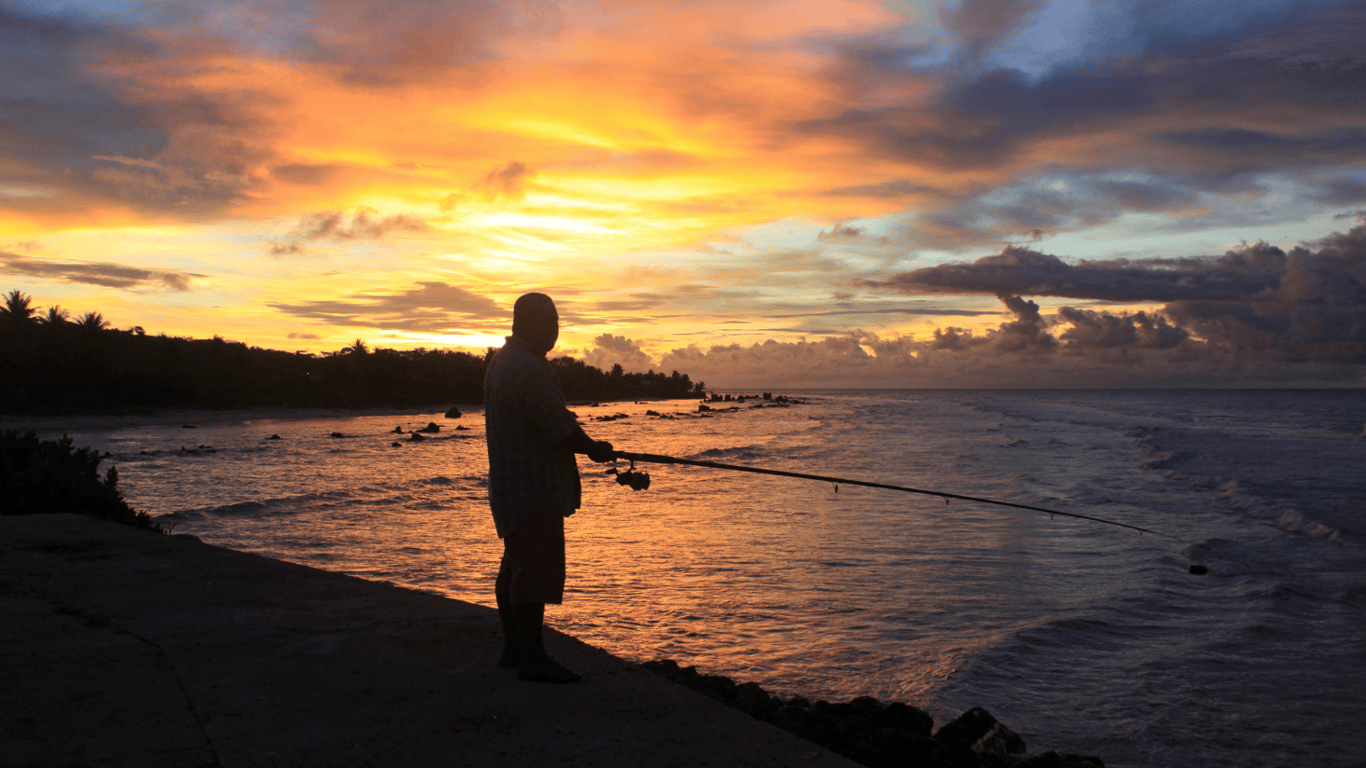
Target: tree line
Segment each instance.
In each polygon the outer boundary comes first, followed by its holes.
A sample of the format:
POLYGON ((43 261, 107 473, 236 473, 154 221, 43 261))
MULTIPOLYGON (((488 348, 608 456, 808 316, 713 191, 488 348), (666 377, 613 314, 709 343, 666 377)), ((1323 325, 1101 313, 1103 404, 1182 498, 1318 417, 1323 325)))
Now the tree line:
MULTIPOLYGON (((5 295, 0 320, 0 409, 12 412, 92 410, 126 407, 246 408, 256 406, 370 408, 482 403, 484 373, 494 348, 481 355, 447 349, 371 349, 361 340, 334 352, 319 354, 264 349, 216 337, 207 339, 148 334, 140 327, 124 330, 111 328, 99 312, 89 312, 73 320, 68 312, 55 305, 40 314, 28 296, 16 289, 5 295)), ((705 384, 692 382, 686 373, 627 373, 617 364, 609 373, 567 356, 550 360, 569 400, 600 400, 702 397, 705 384)))

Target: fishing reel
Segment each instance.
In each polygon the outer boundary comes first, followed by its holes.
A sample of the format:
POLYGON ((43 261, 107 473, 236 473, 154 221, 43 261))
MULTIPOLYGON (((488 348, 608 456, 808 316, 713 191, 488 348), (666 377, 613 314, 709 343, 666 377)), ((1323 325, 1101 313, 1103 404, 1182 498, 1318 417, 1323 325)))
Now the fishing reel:
POLYGON ((629 485, 634 491, 645 490, 650 487, 650 475, 645 472, 637 472, 634 468, 634 461, 632 461, 630 467, 624 472, 619 472, 614 468, 607 470, 607 474, 615 474, 617 483, 625 486, 629 485))

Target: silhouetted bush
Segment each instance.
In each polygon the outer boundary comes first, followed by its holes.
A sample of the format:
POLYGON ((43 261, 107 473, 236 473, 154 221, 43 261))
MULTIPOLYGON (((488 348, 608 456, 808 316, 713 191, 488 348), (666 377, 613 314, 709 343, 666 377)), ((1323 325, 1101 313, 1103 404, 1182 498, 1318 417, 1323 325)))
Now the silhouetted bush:
POLYGON ((40 440, 34 432, 0 431, 0 502, 6 515, 54 513, 75 513, 161 532, 161 527, 147 513, 135 510, 127 504, 117 487, 118 473, 112 466, 102 479, 97 469, 102 460, 98 451, 87 448, 73 449, 71 437, 54 441, 40 440))

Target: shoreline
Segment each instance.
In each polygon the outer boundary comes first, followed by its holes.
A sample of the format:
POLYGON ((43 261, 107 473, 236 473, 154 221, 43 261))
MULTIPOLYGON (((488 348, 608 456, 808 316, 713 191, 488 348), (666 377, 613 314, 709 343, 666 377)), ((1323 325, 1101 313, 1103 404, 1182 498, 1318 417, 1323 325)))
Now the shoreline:
MULTIPOLYGON (((340 408, 263 406, 234 409, 188 408, 131 408, 100 412, 59 414, 30 414, 0 413, 0 431, 7 430, 46 432, 73 431, 107 431, 130 427, 171 428, 187 425, 212 425, 301 421, 317 419, 339 419, 375 416, 419 416, 438 422, 451 407, 458 407, 462 414, 483 413, 483 404, 431 404, 406 407, 340 408)), ((584 408, 624 402, 639 403, 691 401, 699 398, 624 398, 620 400, 574 400, 567 403, 570 408, 584 408)))
MULTIPOLYGON (((101 413, 56 415, 0 414, 0 430, 49 432, 56 431, 108 431, 127 427, 178 428, 187 424, 208 425, 302 421, 312 419, 375 416, 425 416, 432 420, 443 415, 450 406, 416 406, 408 408, 345 409, 335 408, 294 408, 264 407, 240 409, 203 409, 181 408, 159 409, 131 409, 114 413, 101 413)), ((482 411, 483 405, 461 407, 462 413, 482 411)))
POLYGON ((503 640, 495 609, 206 544, 191 536, 157 534, 71 514, 0 516, 0 606, 7 657, 0 707, 24 716, 0 720, 0 743, 9 766, 97 765, 121 768, 198 765, 338 766, 343 765, 446 765, 452 762, 484 766, 558 764, 569 755, 581 764, 691 768, 698 766, 850 768, 853 762, 548 627, 545 644, 556 657, 585 676, 579 684, 559 686, 525 682, 495 664, 503 640))

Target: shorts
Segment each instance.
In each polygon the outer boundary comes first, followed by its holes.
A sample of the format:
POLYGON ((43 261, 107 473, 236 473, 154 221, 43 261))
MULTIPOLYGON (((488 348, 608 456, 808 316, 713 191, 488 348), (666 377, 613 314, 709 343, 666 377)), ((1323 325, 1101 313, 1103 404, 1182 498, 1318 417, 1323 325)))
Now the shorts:
POLYGON ((507 578, 509 586, 509 600, 513 603, 562 603, 566 576, 564 514, 557 509, 546 507, 529 509, 526 517, 516 531, 503 539, 504 551, 500 567, 501 574, 507 578))

